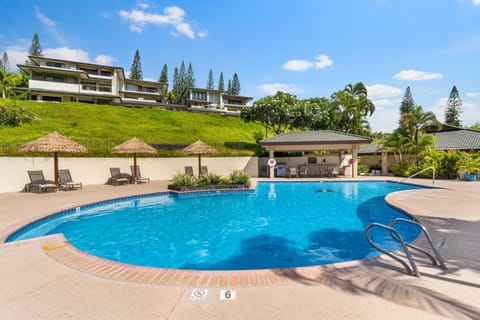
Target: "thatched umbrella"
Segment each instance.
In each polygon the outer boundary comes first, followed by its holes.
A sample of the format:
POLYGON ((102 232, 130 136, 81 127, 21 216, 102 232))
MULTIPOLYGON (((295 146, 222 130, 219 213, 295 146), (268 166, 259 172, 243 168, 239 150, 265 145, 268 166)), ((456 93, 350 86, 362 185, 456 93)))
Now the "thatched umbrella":
POLYGON ((20 152, 39 153, 54 153, 54 179, 57 189, 59 185, 58 172, 58 153, 86 153, 89 151, 85 147, 72 140, 71 140, 55 131, 50 134, 32 141, 23 144, 19 150, 20 152))
POLYGON ((125 154, 133 154, 134 160, 133 180, 136 185, 137 182, 137 161, 136 157, 138 153, 156 154, 157 150, 136 137, 135 137, 117 146, 112 149, 112 153, 125 154))
POLYGON ((199 140, 194 143, 186 147, 182 150, 183 153, 187 155, 194 155, 192 154, 198 155, 198 175, 200 178, 201 168, 201 155, 204 154, 217 154, 217 150, 209 145, 199 140))

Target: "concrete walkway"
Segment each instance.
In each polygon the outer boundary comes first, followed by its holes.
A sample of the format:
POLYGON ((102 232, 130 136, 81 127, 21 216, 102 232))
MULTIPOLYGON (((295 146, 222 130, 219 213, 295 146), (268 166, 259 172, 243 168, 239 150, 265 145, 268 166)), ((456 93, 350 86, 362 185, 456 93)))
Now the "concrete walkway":
MULTIPOLYGON (((437 181, 436 186, 447 188, 401 192, 387 196, 387 201, 416 216, 442 236, 435 239, 445 241, 441 250, 449 270, 432 267, 425 261, 418 259, 421 279, 406 275, 400 266, 387 257, 339 267, 317 267, 307 272, 297 269, 282 270, 282 277, 287 276, 291 281, 283 285, 216 287, 201 287, 208 291, 204 300, 191 300, 193 286, 169 286, 111 280, 70 267, 52 258, 42 248, 41 239, 0 244, 0 319, 267 319, 480 319, 480 182, 437 181), (221 289, 234 289, 236 296, 234 300, 220 300, 221 289)), ((43 194, 15 193, 0 193, 0 236, 17 226, 43 215, 87 203, 124 196, 162 191, 166 189, 167 181, 154 181, 150 184, 121 186, 117 187, 99 185, 85 186, 84 190, 43 194)), ((432 185, 429 180, 413 180, 417 183, 432 185)))

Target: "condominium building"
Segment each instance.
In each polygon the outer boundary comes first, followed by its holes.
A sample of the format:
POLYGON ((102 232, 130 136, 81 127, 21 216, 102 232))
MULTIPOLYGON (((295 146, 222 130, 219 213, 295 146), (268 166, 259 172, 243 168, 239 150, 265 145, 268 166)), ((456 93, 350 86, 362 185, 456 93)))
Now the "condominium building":
POLYGON ((220 90, 197 88, 187 88, 182 95, 180 100, 180 104, 188 106, 190 111, 199 112, 210 112, 231 115, 239 115, 242 109, 247 106, 248 102, 254 98, 249 97, 230 95, 224 91, 220 90))
POLYGON ((28 88, 15 88, 17 92, 26 93, 26 99, 41 101, 70 102, 70 101, 100 104, 115 104, 133 107, 155 106, 166 103, 168 85, 165 83, 128 79, 125 75, 123 68, 119 67, 102 65, 34 56, 29 56, 31 64, 19 64, 18 68, 29 75, 30 79, 28 88))

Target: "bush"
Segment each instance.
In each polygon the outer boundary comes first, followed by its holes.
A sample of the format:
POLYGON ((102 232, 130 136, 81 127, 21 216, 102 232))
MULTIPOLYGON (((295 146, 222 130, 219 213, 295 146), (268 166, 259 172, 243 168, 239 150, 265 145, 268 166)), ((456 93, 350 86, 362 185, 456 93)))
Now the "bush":
POLYGON ((195 186, 199 184, 198 179, 193 176, 184 173, 180 173, 176 175, 172 178, 173 185, 178 186, 183 186, 185 187, 190 186, 195 186))
POLYGON ((13 127, 20 126, 24 123, 28 123, 34 120, 36 116, 23 107, 17 107, 15 100, 8 100, 7 105, 0 105, 0 125, 5 126, 9 126, 13 127))
POLYGON ((242 184, 247 185, 249 182, 250 178, 248 174, 240 170, 234 170, 230 175, 230 183, 233 184, 242 184))
POLYGON ((358 166, 358 170, 357 170, 359 174, 368 174, 369 172, 369 167, 367 165, 359 164, 358 166))
POLYGON ((203 175, 200 180, 199 183, 201 185, 215 185, 220 184, 221 179, 222 178, 214 173, 208 173, 204 175, 203 175))

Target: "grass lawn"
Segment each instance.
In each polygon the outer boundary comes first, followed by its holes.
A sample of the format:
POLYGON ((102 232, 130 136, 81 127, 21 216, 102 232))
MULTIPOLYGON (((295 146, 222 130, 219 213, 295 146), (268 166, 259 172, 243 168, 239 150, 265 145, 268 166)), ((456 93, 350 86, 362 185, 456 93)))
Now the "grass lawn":
MULTIPOLYGON (((253 135, 257 132, 264 132, 264 126, 254 123, 246 123, 238 117, 225 117, 217 115, 191 113, 189 112, 133 108, 105 105, 99 105, 80 103, 56 103, 25 101, 17 100, 17 107, 23 107, 36 116, 37 120, 18 127, 10 127, 0 126, 0 155, 21 155, 17 151, 21 144, 56 131, 86 146, 89 150, 88 156, 95 156, 110 155, 111 148, 135 136, 150 144, 189 144, 199 139, 217 148, 220 155, 253 155, 257 147, 253 135)), ((178 151, 165 151, 159 150, 159 156, 177 156, 182 154, 178 151)), ((6 105, 8 100, 0 99, 0 106, 6 105)))

